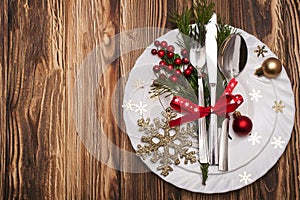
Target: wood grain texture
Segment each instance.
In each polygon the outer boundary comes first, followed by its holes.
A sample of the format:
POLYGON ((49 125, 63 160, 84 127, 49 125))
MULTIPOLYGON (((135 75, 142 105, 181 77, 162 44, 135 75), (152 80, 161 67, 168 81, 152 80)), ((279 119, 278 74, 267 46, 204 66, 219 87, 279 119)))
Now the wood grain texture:
POLYGON ((6 165, 4 198, 11 199, 19 198, 22 199, 33 197, 40 199, 46 196, 52 196, 61 199, 64 195, 64 191, 61 185, 64 185, 64 164, 63 160, 64 146, 64 103, 63 104, 65 83, 63 81, 63 74, 64 74, 62 57, 63 55, 64 27, 60 23, 63 7, 62 2, 50 1, 9 1, 8 8, 8 45, 7 89, 6 108, 7 112, 6 119, 7 123, 6 132, 6 165))
MULTIPOLYGON (((165 30, 175 28, 167 20, 167 13, 172 10, 180 11, 186 6, 191 7, 193 1, 173 0, 160 1, 156 0, 116 0, 112 1, 98 0, 2 0, 0 4, 0 121, 0 199, 7 199, 218 199, 300 199, 300 110, 299 86, 300 68, 300 2, 293 0, 209 0, 216 4, 216 12, 229 21, 231 25, 241 28, 260 39, 281 59, 291 80, 296 105, 295 126, 289 143, 285 152, 276 165, 263 177, 245 188, 224 194, 211 195, 192 193, 178 188, 164 181, 152 173, 129 173, 130 167, 146 168, 140 161, 127 159, 125 152, 118 156, 109 148, 101 148, 101 155, 114 166, 118 166, 122 171, 109 167, 100 161, 91 151, 91 147, 83 142, 80 128, 87 126, 90 119, 74 114, 85 112, 79 105, 86 104, 86 108, 95 103, 98 122, 106 137, 118 147, 127 151, 134 151, 126 134, 122 114, 121 104, 127 77, 136 60, 143 51, 145 46, 164 33, 165 30), (104 66, 115 55, 118 59, 101 68, 105 72, 101 75, 95 76, 96 71, 90 70, 84 77, 86 81, 83 81, 84 93, 78 94, 81 90, 76 84, 77 76, 86 66, 82 64, 92 51, 104 43, 104 48, 98 52, 100 64, 104 66), (148 28, 145 36, 138 36, 130 30, 145 27, 158 27, 154 29, 148 28), (127 31, 127 37, 115 41, 111 39, 117 34, 127 31), (94 89, 93 97, 83 101, 80 95, 88 94, 94 89), (99 80, 98 88, 89 88, 89 82, 99 80), (141 47, 128 53, 126 47, 136 47, 139 43, 141 47), (79 127, 75 124, 81 122, 79 127)), ((94 134, 93 139, 103 139, 94 134)))
MULTIPOLYGON (((66 18, 66 40, 67 44, 66 53, 66 65, 68 73, 66 82, 68 86, 67 91, 67 96, 68 114, 67 118, 70 123, 66 124, 67 133, 66 138, 68 151, 66 153, 66 188, 67 192, 66 199, 119 199, 119 171, 112 169, 101 163, 89 153, 91 146, 84 146, 75 125, 72 121, 82 121, 81 126, 84 127, 89 119, 84 119, 80 116, 74 120, 74 112, 84 112, 84 110, 79 110, 79 106, 74 108, 73 104, 95 103, 91 97, 85 99, 87 100, 92 99, 90 102, 82 102, 80 98, 73 100, 74 92, 78 92, 81 90, 75 86, 75 80, 80 71, 87 66, 81 65, 92 50, 103 43, 109 47, 104 47, 104 52, 98 52, 100 57, 101 65, 116 53, 116 48, 117 44, 111 44, 111 38, 118 32, 119 16, 119 3, 116 1, 80 1, 75 0, 67 2, 67 8, 68 12, 66 18)), ((117 145, 119 140, 118 133, 118 128, 114 120, 110 106, 102 106, 110 104, 114 86, 118 80, 119 70, 117 66, 117 61, 109 66, 102 77, 98 77, 100 80, 97 99, 100 105, 96 111, 98 113, 99 123, 105 133, 111 133, 106 137, 117 145)), ((83 86, 86 90, 84 95, 90 92, 93 88, 89 87, 89 80, 93 76, 87 75, 83 86)), ((108 159, 115 159, 109 156, 113 153, 104 148, 98 148, 102 155, 108 155, 108 159)), ((96 73, 96 72, 88 70, 88 73, 96 73)))
POLYGON ((4 197, 5 185, 6 160, 6 109, 7 89, 7 63, 8 35, 8 31, 7 27, 8 19, 7 12, 4 12, 7 10, 8 2, 3 0, 0 4, 0 42, 2 45, 0 49, 0 135, 0 190, 0 198, 4 197))

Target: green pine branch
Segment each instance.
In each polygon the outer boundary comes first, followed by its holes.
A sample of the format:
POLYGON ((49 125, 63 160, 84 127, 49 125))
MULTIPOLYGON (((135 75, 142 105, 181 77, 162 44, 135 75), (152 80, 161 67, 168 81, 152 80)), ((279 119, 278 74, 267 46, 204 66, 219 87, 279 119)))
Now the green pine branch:
POLYGON ((222 20, 220 16, 218 16, 217 34, 217 39, 218 49, 219 49, 227 37, 231 35, 231 34, 235 34, 236 33, 236 29, 230 26, 226 23, 225 24, 225 20, 222 20))
POLYGON ((190 25, 192 21, 193 13, 192 9, 184 8, 184 9, 181 14, 176 11, 172 11, 169 16, 168 20, 173 23, 175 24, 179 31, 182 35, 182 39, 179 40, 177 44, 179 46, 184 49, 190 49, 191 38, 189 37, 190 29, 190 25))
POLYGON ((176 11, 172 11, 168 19, 170 22, 174 23, 183 37, 183 39, 179 41, 178 45, 185 48, 189 50, 191 47, 191 43, 195 42, 191 40, 194 40, 202 46, 205 44, 205 40, 206 30, 205 25, 208 24, 214 12, 214 3, 209 3, 205 0, 197 0, 190 9, 186 8, 181 12, 183 13, 179 13, 176 11), (194 27, 190 26, 193 22, 197 25, 194 27))
POLYGON ((206 30, 205 25, 208 24, 214 12, 214 8, 215 4, 213 3, 209 3, 205 0, 198 0, 193 4, 195 15, 195 22, 196 26, 193 31, 191 35, 201 46, 204 46, 205 44, 205 40, 206 30))
POLYGON ((206 181, 208 177, 208 173, 209 165, 208 163, 202 163, 198 162, 200 163, 200 167, 202 174, 202 185, 206 185, 206 181))
POLYGON ((169 97, 170 95, 179 96, 188 99, 193 102, 196 103, 197 103, 197 95, 195 95, 195 93, 193 89, 193 87, 189 86, 189 84, 184 76, 179 76, 179 82, 182 84, 175 84, 169 80, 167 79, 163 79, 159 78, 154 81, 156 82, 152 84, 150 88, 150 92, 149 92, 151 96, 149 97, 151 98, 164 95, 165 97, 169 97))

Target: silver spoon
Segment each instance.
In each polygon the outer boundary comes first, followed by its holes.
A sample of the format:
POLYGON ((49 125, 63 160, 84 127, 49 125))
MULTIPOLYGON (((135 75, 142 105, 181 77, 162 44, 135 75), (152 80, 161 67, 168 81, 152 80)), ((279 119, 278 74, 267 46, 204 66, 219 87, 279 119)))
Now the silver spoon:
MULTIPOLYGON (((218 53, 218 66, 220 70, 224 76, 227 82, 231 79, 238 76, 245 67, 247 60, 248 54, 246 42, 240 34, 233 34, 227 37, 221 46, 218 53)), ((223 122, 221 131, 219 153, 219 171, 228 171, 228 126, 229 120, 226 118, 223 122)))

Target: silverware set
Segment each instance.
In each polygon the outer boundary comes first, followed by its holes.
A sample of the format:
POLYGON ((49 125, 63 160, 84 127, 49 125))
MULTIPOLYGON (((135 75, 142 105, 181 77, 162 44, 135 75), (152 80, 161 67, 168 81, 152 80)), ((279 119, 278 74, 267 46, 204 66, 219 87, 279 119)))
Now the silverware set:
MULTIPOLYGON (((204 93, 202 75, 202 70, 205 65, 207 66, 210 94, 210 101, 212 106, 214 106, 216 102, 217 76, 217 72, 218 68, 224 76, 227 82, 232 78, 237 77, 244 68, 247 61, 247 48, 246 43, 242 36, 238 34, 231 34, 223 43, 219 49, 217 47, 217 32, 216 23, 217 25, 216 15, 214 14, 209 22, 206 26, 207 31, 205 44, 204 48, 199 45, 194 45, 190 52, 190 58, 191 64, 197 68, 198 74, 198 89, 199 105, 204 107, 204 93)), ((227 118, 222 122, 222 126, 218 128, 217 115, 211 112, 210 117, 209 129, 207 133, 206 121, 204 117, 198 120, 199 128, 199 159, 200 163, 208 163, 211 165, 218 165, 219 171, 228 171, 228 142, 229 118, 227 118)))

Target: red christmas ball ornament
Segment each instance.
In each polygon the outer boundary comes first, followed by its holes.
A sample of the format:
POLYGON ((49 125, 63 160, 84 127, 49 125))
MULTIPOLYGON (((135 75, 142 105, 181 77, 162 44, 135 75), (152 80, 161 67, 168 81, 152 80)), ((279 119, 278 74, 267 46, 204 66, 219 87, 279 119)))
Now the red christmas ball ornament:
POLYGON ((172 64, 168 64, 166 70, 168 71, 166 72, 172 73, 174 69, 174 66, 172 64))
POLYGON ((180 76, 182 73, 180 69, 176 69, 174 74, 178 76, 180 76))
POLYGON ((169 45, 168 47, 167 45, 167 51, 172 52, 176 51, 175 50, 175 47, 173 45, 169 45))
POLYGON ((190 62, 188 58, 184 57, 183 59, 182 57, 182 63, 184 64, 188 64, 190 62))
POLYGON ((154 40, 154 44, 157 48, 158 47, 160 46, 160 42, 156 40, 155 42, 154 40))
POLYGON ((181 65, 181 59, 180 58, 176 58, 174 61, 175 65, 181 65))
POLYGON ((163 48, 167 48, 168 44, 166 41, 162 41, 160 44, 161 47, 163 48))
POLYGON ((157 50, 156 49, 152 49, 151 52, 152 55, 156 55, 157 54, 157 50))
POLYGON ((170 59, 174 57, 175 54, 173 52, 169 51, 167 53, 167 57, 170 59))
POLYGON ((159 50, 157 54, 159 58, 160 57, 161 58, 165 56, 165 51, 163 50, 159 50))
POLYGON ((236 134, 240 136, 244 136, 249 135, 249 134, 251 131, 253 126, 252 122, 250 118, 246 116, 242 116, 240 112, 237 111, 233 113, 234 119, 232 126, 233 129, 236 134))
POLYGON ((173 82, 176 83, 178 81, 178 77, 174 75, 172 75, 168 78, 173 82))
POLYGON ((182 49, 181 51, 181 55, 184 57, 188 57, 188 50, 186 49, 182 49))
POLYGON ((184 75, 187 77, 191 75, 192 71, 191 70, 187 68, 187 69, 184 70, 184 75))
POLYGON ((158 73, 161 69, 159 65, 155 65, 154 67, 153 65, 153 71, 156 73, 158 73))

